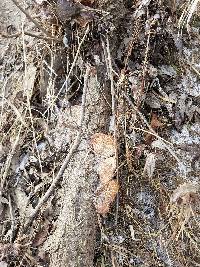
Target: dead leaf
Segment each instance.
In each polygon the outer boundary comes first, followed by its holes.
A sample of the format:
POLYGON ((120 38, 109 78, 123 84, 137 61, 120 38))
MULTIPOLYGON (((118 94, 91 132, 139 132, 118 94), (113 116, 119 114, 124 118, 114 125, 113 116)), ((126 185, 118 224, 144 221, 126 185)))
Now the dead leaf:
POLYGON ((112 204, 117 194, 119 189, 119 185, 117 181, 118 180, 110 180, 106 186, 104 186, 101 192, 97 197, 96 202, 96 209, 98 213, 104 216, 109 212, 111 204, 112 204))
POLYGON ((33 208, 31 204, 29 203, 29 199, 27 195, 26 195, 24 191, 23 191, 18 188, 16 188, 14 192, 15 192, 15 203, 17 206, 19 210, 19 213, 22 218, 27 217, 29 217, 32 212, 33 212, 33 208))
POLYGON ((182 128, 182 125, 185 119, 185 114, 187 106, 186 104, 186 100, 187 98, 186 93, 182 93, 179 97, 175 105, 174 110, 174 120, 175 126, 179 132, 182 128))
POLYGON ((91 139, 91 143, 93 147, 94 153, 107 158, 112 156, 115 155, 116 150, 114 138, 110 135, 108 135, 101 133, 97 133, 93 135, 91 139))
POLYGON ((149 153, 146 159, 146 162, 144 167, 143 176, 146 172, 147 174, 150 179, 153 175, 155 168, 155 166, 156 158, 154 153, 150 153, 150 155, 149 153))
POLYGON ((150 108, 158 109, 161 108, 161 101, 159 97, 152 92, 148 92, 145 99, 145 103, 149 106, 150 106, 150 108))
POLYGON ((64 21, 68 20, 73 17, 79 14, 81 9, 81 8, 79 4, 80 3, 76 3, 72 1, 64 0, 58 0, 56 4, 56 13, 60 20, 64 22, 64 21))
POLYGON ((37 67, 32 64, 30 64, 28 68, 27 66, 26 76, 24 76, 24 93, 25 91, 27 95, 30 99, 32 96, 33 90, 36 77, 37 69, 37 67))
POLYGON ((154 113, 152 113, 151 123, 151 127, 155 130, 158 128, 159 128, 163 127, 163 123, 159 121, 161 120, 158 119, 158 116, 154 113))
POLYGON ((172 66, 168 65, 161 65, 158 69, 159 75, 166 75, 170 77, 176 77, 177 75, 177 71, 172 66))
POLYGON ((194 182, 188 182, 183 184, 182 184, 175 190, 174 191, 171 197, 171 202, 174 203, 179 203, 186 204, 190 202, 191 202, 192 198, 196 195, 196 197, 199 189, 199 184, 198 184, 194 182))
POLYGON ((160 139, 158 139, 154 141, 151 143, 151 146, 153 149, 156 148, 163 150, 167 149, 166 148, 166 147, 165 143, 160 139))
POLYGON ((7 267, 9 265, 4 261, 0 261, 0 267, 7 267))
POLYGON ((41 246, 46 240, 49 234, 49 230, 50 222, 46 219, 45 218, 44 225, 43 224, 42 229, 38 232, 37 232, 33 241, 33 245, 34 247, 37 246, 41 246))
POLYGON ((105 159, 100 163, 99 170, 98 172, 101 183, 104 184, 108 183, 113 177, 116 169, 116 158, 114 157, 110 157, 105 159))
POLYGON ((11 256, 14 257, 18 257, 22 251, 22 245, 21 245, 18 243, 0 243, 0 249, 2 258, 6 255, 7 258, 11 256))
MULTIPOLYGON (((152 113, 151 121, 150 125, 152 129, 156 131, 158 129, 164 126, 162 122, 158 119, 158 116, 154 113, 152 113)), ((145 138, 145 142, 148 144, 151 144, 155 137, 152 134, 148 133, 145 138)))
POLYGON ((150 1, 151 0, 142 0, 141 2, 140 0, 137 8, 135 12, 134 13, 134 17, 136 18, 140 18, 138 17, 142 16, 143 12, 142 12, 143 10, 145 14, 145 12, 144 9, 149 5, 150 1))

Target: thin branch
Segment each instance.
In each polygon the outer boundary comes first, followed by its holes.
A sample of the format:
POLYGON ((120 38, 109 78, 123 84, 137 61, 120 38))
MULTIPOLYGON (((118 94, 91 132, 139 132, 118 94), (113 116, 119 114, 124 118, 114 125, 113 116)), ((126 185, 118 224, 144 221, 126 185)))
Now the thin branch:
MULTIPOLYGON (((48 41, 52 41, 52 40, 54 41, 61 42, 62 40, 58 38, 51 37, 47 37, 40 35, 36 34, 36 33, 24 31, 25 36, 26 35, 40 39, 42 39, 48 41)), ((4 33, 1 33, 1 36, 5 38, 12 38, 19 37, 22 33, 23 32, 19 32, 14 34, 8 35, 4 33)))
POLYGON ((85 116, 86 100, 87 86, 90 72, 90 68, 91 67, 87 66, 86 71, 84 78, 84 83, 82 99, 82 107, 80 121, 80 127, 74 142, 70 149, 69 153, 68 154, 64 160, 60 168, 60 169, 48 190, 47 191, 40 200, 39 202, 25 224, 23 229, 23 233, 25 233, 28 229, 37 215, 41 208, 44 204, 47 201, 54 191, 63 174, 73 155, 77 149, 81 141, 82 131, 85 116))
POLYGON ((111 58, 110 47, 108 38, 107 36, 106 43, 107 56, 108 62, 108 70, 111 86, 110 84, 111 89, 112 103, 112 114, 114 118, 114 125, 116 125, 116 111, 115 90, 113 76, 113 71, 111 58))
POLYGON ((21 12, 25 14, 28 19, 34 24, 35 24, 35 26, 39 29, 45 34, 49 37, 51 38, 52 37, 39 23, 28 14, 26 10, 24 10, 21 6, 16 0, 12 0, 12 1, 15 5, 15 6, 19 8, 21 12))
MULTIPOLYGON (((113 73, 112 61, 111 59, 110 46, 108 37, 107 35, 106 42, 106 48, 108 64, 107 63, 108 68, 108 72, 110 80, 110 84, 112 101, 112 112, 114 128, 114 136, 116 151, 115 155, 116 159, 117 171, 117 181, 119 182, 118 162, 118 157, 117 138, 117 131, 116 112, 116 92, 114 84, 113 73)), ((116 205, 115 224, 117 224, 118 220, 119 201, 119 197, 117 193, 116 205)))

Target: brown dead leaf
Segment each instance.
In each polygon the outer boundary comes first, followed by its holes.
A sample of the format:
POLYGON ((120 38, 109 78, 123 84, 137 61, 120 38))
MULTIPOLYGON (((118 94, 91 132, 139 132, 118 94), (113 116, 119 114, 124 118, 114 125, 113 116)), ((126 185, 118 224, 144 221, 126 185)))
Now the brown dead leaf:
POLYGON ((39 246, 43 244, 47 238, 49 234, 49 232, 50 222, 47 220, 45 220, 44 224, 39 232, 37 232, 33 241, 33 246, 36 247, 34 246, 39 246))
POLYGON ((117 194, 119 189, 119 185, 117 181, 118 180, 110 180, 107 185, 103 187, 101 193, 97 196, 96 203, 96 209, 98 213, 104 216, 109 212, 110 207, 114 200, 117 194))
POLYGON ((116 150, 114 138, 110 135, 105 134, 101 133, 97 133, 93 135, 91 139, 91 143, 93 147, 94 153, 107 158, 112 156, 115 155, 116 150))
POLYGON ((113 177, 116 169, 116 158, 114 157, 110 157, 108 158, 107 158, 100 163, 99 170, 98 172, 101 183, 101 184, 105 184, 109 182, 113 177))
POLYGON ((163 123, 159 120, 157 115, 154 113, 152 113, 151 123, 151 127, 155 130, 158 128, 159 128, 163 127, 163 123))
POLYGON ((198 216, 199 210, 199 205, 200 201, 199 190, 200 188, 198 183, 196 182, 186 182, 182 184, 173 192, 171 198, 170 213, 171 217, 176 218, 176 224, 174 232, 172 236, 172 238, 178 240, 180 236, 185 230, 186 226, 190 220, 192 216, 198 216))
MULTIPOLYGON (((151 121, 150 125, 152 129, 156 131, 158 129, 164 126, 164 124, 159 120, 157 115, 154 113, 152 113, 151 121)), ((151 144, 155 137, 152 134, 148 133, 145 138, 145 143, 150 144, 151 144)))
POLYGON ((38 257, 41 261, 46 262, 48 262, 48 254, 46 250, 45 252, 42 248, 41 250, 41 246, 40 249, 38 251, 38 257))

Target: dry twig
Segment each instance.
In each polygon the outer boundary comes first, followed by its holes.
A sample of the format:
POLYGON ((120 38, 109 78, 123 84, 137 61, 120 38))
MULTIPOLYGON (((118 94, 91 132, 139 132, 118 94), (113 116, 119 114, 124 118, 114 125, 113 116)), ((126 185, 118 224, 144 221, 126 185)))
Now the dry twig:
MULTIPOLYGON (((61 42, 62 40, 57 38, 51 37, 47 36, 49 37, 42 36, 32 32, 23 31, 24 35, 26 35, 40 39, 42 39, 46 41, 54 41, 61 42)), ((14 34, 8 35, 4 33, 1 33, 1 36, 5 38, 15 38, 21 36, 19 35, 23 35, 22 34, 21 30, 20 32, 14 34)))
MULTIPOLYGON (((113 72, 111 56, 110 50, 110 46, 108 36, 106 39, 106 48, 108 63, 108 72, 110 80, 111 91, 112 101, 112 113, 114 124, 114 137, 116 150, 115 154, 116 162, 117 178, 117 182, 119 182, 118 164, 118 157, 117 140, 117 131, 116 114, 116 93, 114 85, 113 72)), ((116 204, 117 202, 116 209, 116 216, 115 221, 117 225, 118 218, 119 200, 118 196, 117 194, 117 199, 116 204)))

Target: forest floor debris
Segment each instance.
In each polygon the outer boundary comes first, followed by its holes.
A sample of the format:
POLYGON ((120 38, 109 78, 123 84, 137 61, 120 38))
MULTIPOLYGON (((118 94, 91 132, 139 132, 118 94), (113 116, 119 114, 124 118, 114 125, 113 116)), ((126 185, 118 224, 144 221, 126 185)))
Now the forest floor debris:
MULTIPOLYGON (((76 229, 84 229, 85 225, 93 229, 84 233, 95 239, 88 251, 94 254, 94 267, 136 266, 141 267, 164 266, 199 266, 200 260, 199 246, 200 122, 200 94, 199 1, 157 1, 89 0, 25 1, 7 0, 0 3, 1 56, 0 61, 0 169, 1 173, 0 208, 0 266, 6 267, 21 266, 52 266, 49 248, 61 243, 63 232, 61 221, 74 216, 80 219, 77 228, 69 227, 73 234, 76 229), (80 210, 80 199, 84 200, 92 217, 90 222, 86 209, 80 210), (71 176, 76 185, 62 179, 64 169, 66 174, 65 178, 71 176), (63 212, 70 207, 73 213, 67 215, 63 212), (89 125, 92 117, 96 126, 89 125), (61 202, 64 198, 68 199, 69 204, 61 202), (90 93, 85 93, 88 84, 90 93), (67 184, 71 187, 72 199, 67 184), (77 162, 71 160, 72 153, 77 162), (99 106, 92 108, 92 102, 99 106), (55 241, 57 232, 60 239, 55 241), (77 133, 77 139, 72 147, 77 133), (99 103, 98 96, 102 98, 99 103)), ((78 256, 80 266, 84 267, 83 252, 80 244, 81 256, 74 250, 70 263, 78 256)), ((81 240, 80 231, 75 238, 81 240)), ((72 249, 77 249, 73 243, 72 249)))

